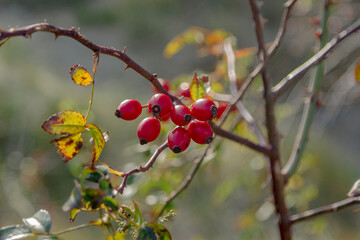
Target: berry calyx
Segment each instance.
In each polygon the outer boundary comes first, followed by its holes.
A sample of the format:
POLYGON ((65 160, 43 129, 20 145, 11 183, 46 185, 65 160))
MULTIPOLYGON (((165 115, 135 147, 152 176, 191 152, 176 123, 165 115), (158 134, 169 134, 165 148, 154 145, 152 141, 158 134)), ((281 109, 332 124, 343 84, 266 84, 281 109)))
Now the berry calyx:
POLYGON ((191 97, 190 89, 190 85, 186 82, 184 82, 180 84, 177 90, 178 95, 180 96, 187 97, 191 97))
POLYGON ((190 143, 191 140, 189 132, 184 128, 180 127, 176 127, 168 136, 168 140, 167 142, 170 149, 175 153, 179 153, 185 151, 188 147, 190 143))
POLYGON ((155 140, 159 135, 161 130, 161 126, 160 121, 156 118, 151 117, 147 117, 140 122, 137 128, 137 134, 140 141, 140 144, 143 145, 149 142, 151 142, 155 140))
POLYGON ((167 95, 165 94, 159 93, 152 96, 149 101, 149 111, 153 113, 154 116, 158 117, 162 117, 170 113, 173 106, 171 98, 167 95))
POLYGON ((192 140, 197 143, 200 144, 209 144, 213 139, 213 131, 209 123, 204 121, 194 120, 193 120, 189 123, 188 127, 188 131, 192 140))
POLYGON ((187 107, 183 105, 176 105, 171 111, 171 119, 173 123, 177 125, 182 126, 188 125, 192 118, 190 109, 187 107))
POLYGON ((127 99, 127 100, 122 101, 117 108, 114 114, 119 118, 121 118, 128 121, 136 119, 141 113, 142 111, 142 107, 140 103, 136 100, 131 99, 127 99))
POLYGON ((201 98, 194 102, 194 103, 191 108, 191 112, 192 116, 197 119, 202 121, 206 121, 210 120, 215 117, 216 117, 217 113, 217 108, 215 104, 212 100, 204 98, 201 98))

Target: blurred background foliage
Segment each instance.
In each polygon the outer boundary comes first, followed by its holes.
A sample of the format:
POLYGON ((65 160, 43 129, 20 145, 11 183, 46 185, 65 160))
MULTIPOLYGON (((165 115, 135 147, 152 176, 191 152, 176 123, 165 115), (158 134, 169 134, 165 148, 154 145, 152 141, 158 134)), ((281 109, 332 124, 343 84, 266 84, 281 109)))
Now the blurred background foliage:
MULTIPOLYGON (((79 63, 91 70, 92 53, 72 39, 60 37, 55 41, 53 34, 37 33, 28 40, 20 37, 11 39, 0 50, 0 226, 18 224, 23 217, 30 217, 40 208, 48 209, 54 220, 54 231, 96 219, 96 213, 80 213, 73 224, 66 222, 69 216, 60 209, 73 188, 73 178, 78 175, 91 154, 91 145, 85 142, 85 150, 67 164, 62 163, 53 146, 49 144, 51 137, 40 128, 42 122, 54 113, 68 109, 86 113, 91 88, 76 86, 70 79, 69 68, 79 63)), ((145 68, 172 83, 173 91, 183 81, 191 81, 194 72, 209 74, 221 68, 221 58, 211 55, 200 58, 195 45, 187 46, 169 60, 162 55, 167 42, 193 25, 210 30, 221 29, 235 35, 237 49, 256 47, 256 42, 250 10, 247 1, 181 0, 122 0, 88 1, 0 0, 0 27, 6 29, 45 21, 63 27, 76 27, 88 38, 96 43, 121 49, 127 46, 127 54, 145 68)), ((186 192, 177 198, 172 205, 176 210, 176 217, 166 225, 175 239, 278 239, 274 210, 270 198, 270 188, 261 186, 266 180, 266 164, 262 156, 226 140, 220 144, 217 152, 210 152, 199 173, 186 192)), ((360 39, 359 34, 347 40, 331 54, 326 62, 324 90, 321 94, 324 104, 318 112, 314 121, 308 146, 297 174, 292 177, 286 189, 290 212, 295 213, 343 199, 355 180, 359 179, 360 131, 360 86, 355 83, 353 75, 354 64, 359 57, 360 39)), ((121 121, 112 114, 123 99, 134 98, 145 103, 153 93, 149 82, 131 70, 123 71, 125 64, 116 59, 101 55, 96 78, 95 97, 90 120, 100 126, 101 130, 110 132, 110 139, 101 156, 102 161, 119 170, 127 170, 145 162, 174 126, 165 123, 161 138, 152 144, 140 146, 136 137, 136 127, 141 118, 132 122, 121 121)), ((121 204, 130 204, 134 198, 148 218, 160 206, 161 200, 181 183, 202 147, 191 146, 185 153, 177 155, 167 150, 161 155, 156 164, 149 172, 135 176, 123 195, 117 198, 121 204)), ((270 63, 270 73, 274 84, 313 54, 317 40, 314 34, 317 28, 311 19, 320 17, 321 1, 302 0, 297 3, 292 15, 284 42, 270 63)), ((353 208, 298 224, 293 228, 295 239, 358 239, 360 218, 353 208)), ((280 100, 277 111, 282 140, 282 156, 285 161, 289 156, 301 114, 307 81, 312 74, 307 74, 299 85, 280 100)), ((360 5, 358 1, 338 1, 328 22, 331 37, 360 16, 360 5)), ((263 1, 261 9, 265 20, 265 39, 268 43, 276 36, 284 1, 263 1)), ((263 125, 260 84, 254 84, 249 95, 243 102, 263 125)), ((106 229, 88 228, 63 235, 63 239, 106 239, 106 229)), ((243 123, 235 129, 241 134, 251 137, 251 133, 243 123)), ((239 63, 239 74, 249 70, 239 63)))

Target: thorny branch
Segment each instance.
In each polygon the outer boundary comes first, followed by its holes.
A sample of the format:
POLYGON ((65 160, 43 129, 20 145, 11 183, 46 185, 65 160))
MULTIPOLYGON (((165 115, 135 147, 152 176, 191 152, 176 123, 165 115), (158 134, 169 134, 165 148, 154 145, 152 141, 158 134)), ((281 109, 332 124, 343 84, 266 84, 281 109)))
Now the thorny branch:
POLYGON ((287 91, 291 87, 296 84, 307 71, 320 62, 325 59, 326 56, 342 41, 360 29, 360 19, 359 19, 347 28, 341 32, 330 41, 319 51, 312 57, 307 61, 297 68, 290 73, 284 78, 275 86, 274 86, 272 90, 275 98, 277 98, 287 91))
MULTIPOLYGON (((261 72, 264 89, 265 112, 267 133, 268 135, 268 144, 270 145, 271 149, 269 156, 270 163, 271 181, 274 204, 276 210, 276 214, 278 218, 278 227, 280 236, 282 240, 291 240, 292 236, 289 221, 289 215, 285 200, 284 183, 281 173, 281 168, 279 148, 279 139, 274 110, 275 106, 275 100, 271 88, 270 79, 267 72, 266 66, 265 64, 261 72)), ((257 4, 254 0, 249 0, 255 25, 255 29, 258 46, 258 54, 259 62, 266 62, 267 56, 264 44, 263 35, 263 30, 262 17, 257 4)))
POLYGON ((145 78, 150 81, 159 92, 164 93, 170 96, 174 102, 180 103, 179 99, 169 94, 163 87, 158 80, 156 74, 152 74, 137 63, 133 60, 125 53, 125 48, 124 50, 120 50, 113 48, 106 47, 98 45, 89 40, 83 35, 74 27, 68 29, 51 25, 47 23, 40 23, 20 28, 13 28, 7 31, 3 29, 0 29, 0 41, 9 38, 19 36, 30 38, 33 33, 38 32, 49 32, 55 34, 55 39, 60 36, 64 36, 72 38, 94 52, 97 53, 108 55, 115 57, 123 61, 127 65, 125 69, 131 68, 137 72, 145 78))

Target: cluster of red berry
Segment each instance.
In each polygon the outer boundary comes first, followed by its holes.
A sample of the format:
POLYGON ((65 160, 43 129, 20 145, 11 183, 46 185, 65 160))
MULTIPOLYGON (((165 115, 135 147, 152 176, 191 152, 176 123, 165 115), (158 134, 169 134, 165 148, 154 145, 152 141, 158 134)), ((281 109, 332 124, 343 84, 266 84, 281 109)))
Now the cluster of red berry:
MULTIPOLYGON (((157 93, 151 97, 148 103, 148 108, 153 117, 147 117, 140 122, 137 128, 137 135, 142 145, 155 140, 159 135, 161 130, 161 126, 160 122, 171 118, 172 122, 178 126, 170 132, 168 136, 168 147, 175 153, 179 153, 185 151, 190 144, 191 139, 198 144, 207 144, 211 142, 213 138, 213 130, 207 121, 208 121, 217 116, 217 108, 215 104, 212 100, 205 98, 199 99, 192 104, 191 109, 184 105, 174 105, 171 99, 167 94, 157 93)), ((141 114, 143 107, 137 100, 127 99, 120 103, 115 112, 116 116, 125 120, 134 120, 141 114)))

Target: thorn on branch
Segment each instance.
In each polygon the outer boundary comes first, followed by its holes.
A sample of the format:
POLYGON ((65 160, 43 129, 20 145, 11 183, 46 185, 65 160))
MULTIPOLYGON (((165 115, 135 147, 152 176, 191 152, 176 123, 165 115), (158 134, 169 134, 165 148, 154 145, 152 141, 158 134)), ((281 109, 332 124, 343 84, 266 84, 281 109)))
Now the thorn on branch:
POLYGON ((131 67, 128 65, 124 68, 124 71, 128 69, 129 68, 131 67))
POLYGON ((122 49, 122 53, 124 53, 125 55, 127 46, 124 46, 123 51, 122 49))

